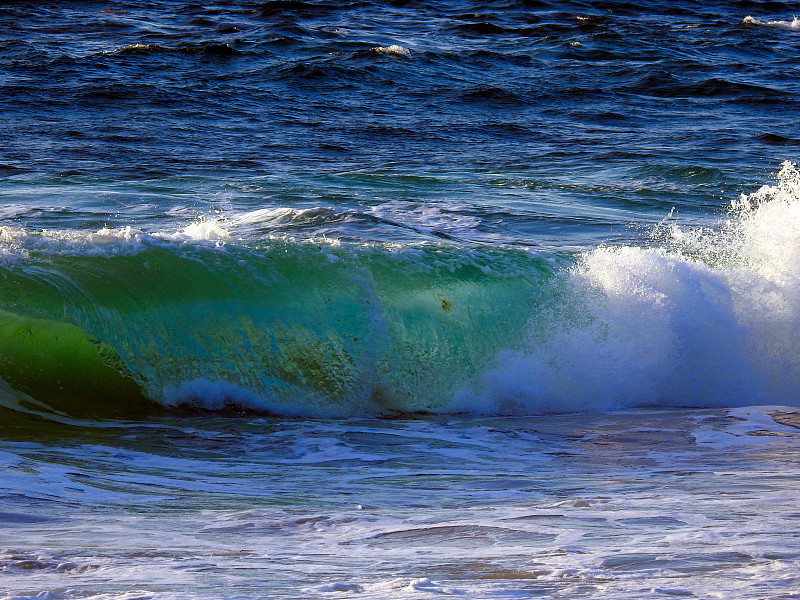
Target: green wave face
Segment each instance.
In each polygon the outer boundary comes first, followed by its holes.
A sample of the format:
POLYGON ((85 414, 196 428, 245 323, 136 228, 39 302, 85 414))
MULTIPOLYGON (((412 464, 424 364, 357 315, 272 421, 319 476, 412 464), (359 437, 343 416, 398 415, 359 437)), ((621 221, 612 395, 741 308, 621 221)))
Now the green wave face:
POLYGON ((432 410, 449 400, 459 388, 470 383, 500 350, 521 344, 526 336, 528 320, 554 270, 549 261, 522 251, 427 246, 415 248, 361 248, 276 241, 256 247, 217 247, 172 243, 148 243, 134 253, 36 254, 0 269, 0 350, 3 354, 0 376, 16 389, 69 414, 126 411, 142 408, 143 397, 162 404, 192 404, 220 409, 231 404, 292 415, 334 416, 432 410))
MULTIPOLYGON (((65 406, 72 412, 112 416, 141 411, 149 404, 143 396, 143 391, 131 377, 124 364, 111 346, 100 341, 71 323, 44 318, 29 317, 0 310, 0 378, 13 389, 33 398, 41 399, 49 407, 65 406)), ((19 406, 37 410, 43 406, 25 397, 19 406)), ((7 402, 10 398, 7 390, 0 390, 0 394, 7 402)))

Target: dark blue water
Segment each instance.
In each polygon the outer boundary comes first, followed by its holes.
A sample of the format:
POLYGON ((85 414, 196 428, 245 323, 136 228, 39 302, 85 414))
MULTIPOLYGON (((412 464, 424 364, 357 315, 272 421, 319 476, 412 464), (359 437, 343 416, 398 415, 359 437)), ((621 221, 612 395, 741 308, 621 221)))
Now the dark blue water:
POLYGON ((672 208, 700 220, 765 182, 782 161, 798 156, 798 33, 786 28, 742 22, 747 17, 790 24, 800 5, 780 2, 495 2, 483 5, 464 2, 277 2, 189 4, 177 2, 76 2, 54 5, 16 3, 0 7, 1 186, 4 204, 17 207, 3 222, 34 229, 92 228, 137 225, 148 230, 175 227, 174 222, 214 213, 276 207, 325 209, 318 216, 280 228, 300 237, 324 234, 350 240, 408 241, 453 236, 464 240, 521 244, 590 245, 630 236, 629 224, 658 221, 672 208))

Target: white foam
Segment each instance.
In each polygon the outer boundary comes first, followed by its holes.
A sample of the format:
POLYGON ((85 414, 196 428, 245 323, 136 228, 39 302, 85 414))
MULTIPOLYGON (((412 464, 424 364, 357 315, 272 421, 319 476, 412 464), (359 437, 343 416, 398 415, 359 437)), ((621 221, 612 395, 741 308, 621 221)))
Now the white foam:
POLYGON ((186 226, 176 233, 170 234, 158 234, 153 237, 175 241, 207 241, 220 243, 230 239, 230 232, 222 226, 221 220, 215 219, 209 219, 201 218, 200 220, 186 226))
POLYGON ((16 231, 9 245, 20 254, 36 253, 72 255, 109 256, 123 254, 135 254, 145 249, 147 236, 139 229, 129 226, 112 229, 105 228, 92 232, 73 230, 44 230, 40 232, 16 231))
POLYGON ((380 46, 372 48, 372 51, 390 56, 396 57, 400 57, 411 58, 412 54, 410 50, 406 47, 399 45, 394 44, 387 46, 380 46))
POLYGON ((317 591, 323 593, 348 592, 360 593, 363 592, 363 587, 357 584, 350 584, 342 582, 335 582, 330 584, 324 585, 317 588, 317 591))
POLYGON ((65 596, 51 592, 45 591, 46 592, 41 592, 35 595, 25 596, 7 596, 0 598, 0 600, 61 600, 65 598, 65 596))
POLYGON ((87 600, 151 600, 158 596, 166 598, 177 598, 176 596, 157 594, 147 591, 136 591, 112 593, 105 593, 89 595, 71 590, 61 593, 56 593, 49 591, 44 591, 34 595, 18 596, 20 595, 7 596, 0 598, 0 600, 70 600, 74 599, 87 600))
POLYGON ((18 218, 23 215, 32 211, 31 207, 21 204, 8 204, 0 207, 0 219, 8 220, 18 218))
POLYGON ((560 303, 532 317, 530 339, 525 350, 504 353, 498 359, 498 366, 484 373, 480 387, 461 391, 450 409, 483 412, 519 413, 609 409, 645 405, 710 407, 761 404, 800 405, 800 173, 792 163, 785 163, 779 174, 777 186, 767 186, 733 203, 731 216, 716 231, 672 229, 670 240, 658 247, 602 248, 586 253, 579 265, 564 275, 560 303))
POLYGON ((295 225, 313 224, 323 221, 332 221, 338 219, 341 215, 329 208, 321 207, 311 207, 303 209, 294 209, 286 207, 260 209, 230 216, 228 222, 239 231, 246 233, 251 233, 255 230, 268 230, 284 228, 288 225, 295 225))
POLYGON ((724 448, 745 447, 764 447, 764 437, 770 438, 770 444, 773 448, 778 444, 796 447, 800 442, 800 433, 793 427, 776 422, 771 413, 783 410, 787 407, 777 406, 760 406, 730 409, 729 413, 734 419, 723 427, 712 423, 707 423, 701 420, 697 429, 691 432, 697 444, 706 444, 724 448))
POLYGON ((795 16, 792 21, 762 21, 751 16, 746 16, 742 22, 748 24, 772 27, 792 31, 800 31, 800 18, 795 16))
POLYGON ((404 593, 411 593, 415 598, 420 593, 435 595, 454 596, 463 596, 466 592, 458 588, 453 588, 439 584, 426 577, 412 579, 393 579, 377 583, 366 585, 362 589, 367 592, 373 594, 377 597, 406 597, 404 593))
POLYGON ((33 254, 79 256, 113 256, 138 254, 152 246, 167 243, 185 243, 212 244, 220 248, 231 237, 230 232, 222 226, 220 219, 206 219, 202 217, 174 232, 147 232, 132 226, 113 228, 105 227, 96 231, 72 230, 51 230, 31 231, 21 228, 4 226, 0 228, 0 264, 8 264, 26 260, 33 254))
POLYGON ((287 207, 279 207, 277 208, 265 208, 247 212, 237 216, 234 219, 236 223, 262 225, 271 225, 274 223, 284 223, 293 219, 299 212, 287 207))
POLYGON ((149 44, 135 43, 119 48, 113 49, 109 49, 102 51, 102 54, 114 54, 132 52, 142 52, 147 51, 156 50, 161 47, 155 44, 149 44))

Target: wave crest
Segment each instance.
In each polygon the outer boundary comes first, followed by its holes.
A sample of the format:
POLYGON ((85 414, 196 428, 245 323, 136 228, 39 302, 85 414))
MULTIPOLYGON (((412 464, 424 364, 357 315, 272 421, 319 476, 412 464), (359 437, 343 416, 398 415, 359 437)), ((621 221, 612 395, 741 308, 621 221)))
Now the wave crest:
POLYGON ((461 391, 449 409, 485 413, 525 413, 597 410, 637 406, 730 406, 760 404, 798 405, 800 384, 800 173, 795 164, 784 163, 775 186, 765 186, 733 203, 730 217, 717 229, 686 230, 672 224, 661 243, 652 247, 601 248, 584 254, 579 264, 564 274, 564 291, 551 306, 533 317, 527 346, 521 351, 500 353, 495 367, 486 371, 479 386, 461 391))

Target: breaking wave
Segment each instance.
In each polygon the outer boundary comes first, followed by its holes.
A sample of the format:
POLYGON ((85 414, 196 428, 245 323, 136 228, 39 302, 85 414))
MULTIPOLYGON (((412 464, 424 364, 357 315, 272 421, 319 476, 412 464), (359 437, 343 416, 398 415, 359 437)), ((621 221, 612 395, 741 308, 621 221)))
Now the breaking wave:
POLYGON ((715 228, 685 228, 671 216, 641 246, 603 247, 581 253, 546 253, 506 247, 441 244, 353 246, 325 240, 296 241, 272 238, 233 239, 219 222, 200 222, 174 234, 155 235, 127 229, 91 233, 0 230, 0 394, 8 407, 40 410, 42 405, 70 414, 128 414, 171 407, 253 410, 296 416, 334 417, 427 411, 509 414, 598 410, 637 406, 722 406, 800 403, 800 174, 793 164, 785 163, 775 183, 737 200, 715 228))

